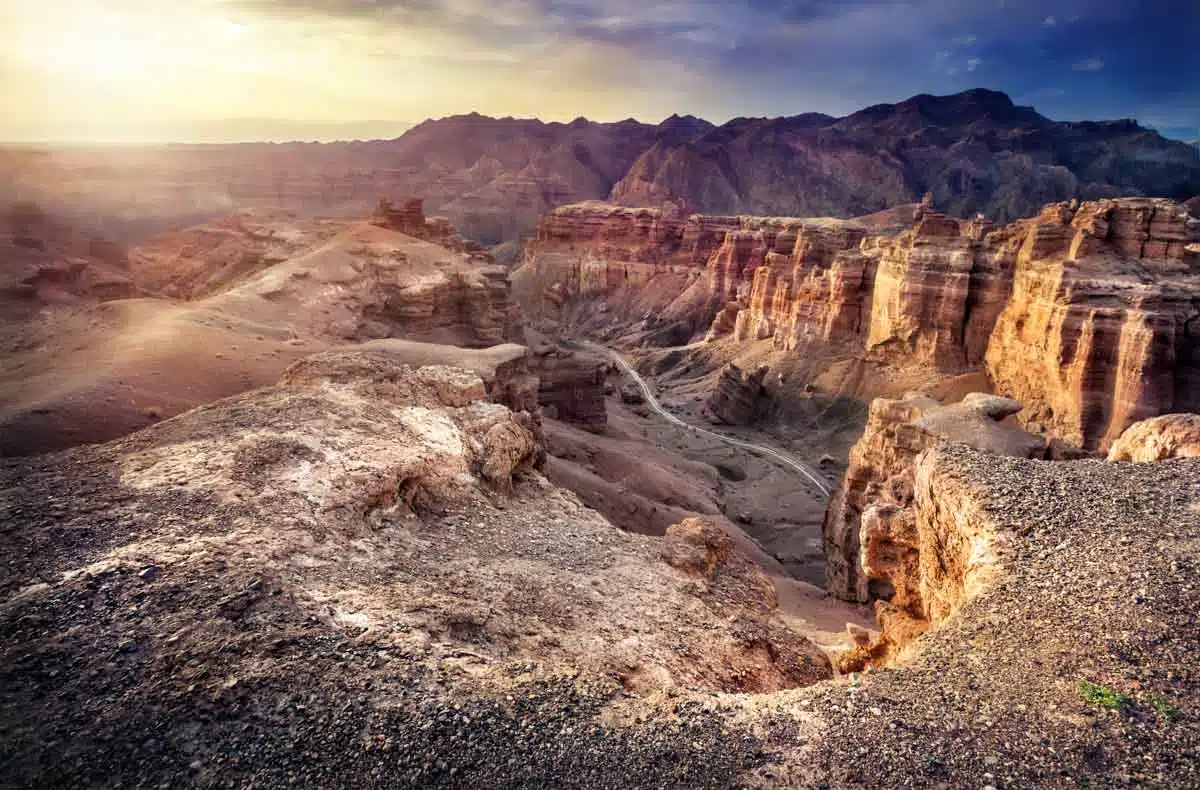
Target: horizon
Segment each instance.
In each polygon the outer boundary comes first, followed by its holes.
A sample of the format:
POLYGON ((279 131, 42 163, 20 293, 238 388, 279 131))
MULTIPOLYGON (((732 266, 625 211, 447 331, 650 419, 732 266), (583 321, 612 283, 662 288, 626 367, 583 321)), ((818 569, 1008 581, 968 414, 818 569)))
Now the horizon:
POLYGON ((1200 28, 1200 8, 1183 0, 1164 0, 1149 7, 1120 0, 990 0, 861 0, 857 2, 754 0, 740 7, 695 0, 647 4, 638 0, 423 0, 183 0, 168 7, 146 0, 47 0, 40 4, 0 8, 10 46, 0 56, 0 98, 11 111, 0 125, 0 138, 12 141, 140 143, 387 139, 376 134, 238 132, 236 125, 258 121, 301 126, 401 124, 475 111, 488 116, 565 121, 581 116, 601 122, 692 114, 719 125, 735 117, 783 117, 811 111, 841 117, 857 109, 921 94, 948 95, 983 84, 1060 121, 1130 118, 1177 140, 1200 138, 1200 88, 1182 76, 1200 72, 1200 51, 1189 43, 1189 32, 1200 28), (208 125, 204 134, 160 131, 208 125))
MULTIPOLYGON (((617 118, 596 118, 583 115, 553 117, 494 115, 472 109, 413 122, 393 120, 317 121, 307 119, 251 118, 211 119, 192 123, 160 124, 157 128, 204 128, 209 131, 192 137, 113 135, 111 130, 97 137, 67 136, 0 137, 0 146, 12 148, 90 149, 99 148, 141 148, 238 145, 318 145, 344 143, 386 142, 398 139, 423 124, 473 116, 505 121, 536 121, 541 123, 566 125, 578 121, 609 125, 632 121, 647 126, 657 126, 677 117, 699 119, 718 127, 740 120, 775 119, 822 113, 816 110, 804 110, 771 116, 739 116, 718 121, 688 113, 672 113, 654 121, 632 116, 617 118), (240 137, 229 132, 229 127, 248 126, 286 128, 376 128, 385 131, 379 136, 285 136, 279 133, 252 137, 240 137)), ((1053 122, 1115 122, 1131 120, 1167 139, 1188 143, 1200 142, 1200 129, 1164 130, 1131 117, 1093 118, 1057 118, 1049 116, 1034 105, 1023 105, 1013 100, 1014 105, 1032 109, 1053 122)), ((833 121, 876 106, 894 106, 924 95, 942 99, 979 91, 1005 93, 977 85, 952 94, 916 94, 859 108, 843 115, 829 115, 833 121)))

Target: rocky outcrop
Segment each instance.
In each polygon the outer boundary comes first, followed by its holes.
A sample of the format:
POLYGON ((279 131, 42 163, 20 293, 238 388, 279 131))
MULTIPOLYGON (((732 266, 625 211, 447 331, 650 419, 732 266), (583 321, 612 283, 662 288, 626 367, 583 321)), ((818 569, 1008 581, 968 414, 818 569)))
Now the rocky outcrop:
POLYGON ((1175 458, 1200 457, 1200 414, 1172 414, 1157 417, 1137 423, 1126 430, 1109 450, 1108 461, 1123 461, 1142 462, 1159 461, 1175 458))
POLYGON ((1038 216, 999 227, 981 218, 963 221, 916 206, 913 226, 897 234, 872 234, 867 222, 694 216, 665 224, 661 214, 592 205, 561 210, 547 219, 554 241, 535 239, 526 250, 526 268, 548 286, 559 308, 573 301, 603 308, 601 324, 644 319, 643 327, 666 325, 665 339, 676 344, 702 335, 710 341, 769 341, 778 349, 803 355, 826 350, 866 357, 869 361, 946 376, 984 370, 998 391, 1026 404, 1020 418, 1029 427, 1089 450, 1104 450, 1133 422, 1155 414, 1200 409, 1200 246, 1200 223, 1168 199, 1128 198, 1048 205, 1038 216), (585 290, 580 273, 592 266, 615 272, 636 259, 638 275, 594 278, 585 290), (636 235, 623 230, 636 214, 645 227, 636 235), (603 228, 611 228, 613 242, 591 243, 603 228))
POLYGON ((44 310, 137 296, 143 294, 131 275, 127 252, 120 246, 64 219, 50 214, 37 204, 26 202, 6 202, 0 200, 0 292, 0 316, 9 328, 44 310))
MULTIPOLYGON (((773 582, 705 522, 683 522, 661 539, 625 534, 535 472, 539 449, 526 415, 486 401, 482 378, 464 369, 435 366, 413 369, 377 352, 350 351, 308 359, 288 370, 279 384, 208 405, 114 442, 0 464, 0 550, 3 704, 0 720, 7 777, 31 786, 73 784, 98 775, 118 785, 190 775, 276 785, 298 775, 322 785, 361 785, 377 772, 335 753, 378 754, 384 741, 366 747, 360 725, 403 744, 444 720, 463 729, 417 750, 458 764, 448 745, 494 737, 479 704, 495 706, 498 745, 513 731, 505 705, 548 744, 576 743, 563 732, 593 733, 608 699, 782 690, 832 677, 829 661, 817 647, 787 627, 773 582), (50 745, 73 733, 78 750, 51 757, 50 745), (298 736, 309 745, 302 756, 287 757, 298 736), (195 728, 218 709, 222 726, 195 728)), ((380 771, 423 784, 453 775, 402 748, 379 761, 380 771)), ((615 743, 601 766, 622 751, 615 743)), ((506 767, 507 783, 523 773, 506 767)))
POLYGON ((417 197, 411 197, 403 200, 397 207, 390 198, 379 198, 374 213, 371 218, 371 222, 412 236, 422 237, 426 231, 426 218, 424 208, 424 199, 417 197))
MULTIPOLYGON (((515 412, 527 412, 536 416, 538 408, 538 380, 531 370, 529 350, 525 346, 509 343, 482 349, 471 349, 455 346, 431 344, 391 338, 373 341, 350 347, 364 362, 375 358, 381 366, 407 365, 415 369, 432 366, 452 367, 466 370, 480 377, 483 382, 489 400, 503 405, 515 412)), ((347 354, 346 348, 310 357, 297 365, 301 366, 314 364, 324 367, 347 354)))
POLYGON ((1001 422, 1021 410, 1021 403, 987 394, 970 394, 959 403, 943 407, 927 396, 913 394, 902 400, 878 399, 872 403, 864 433, 852 449, 844 480, 829 502, 824 525, 827 587, 832 594, 847 600, 865 601, 883 599, 898 611, 905 611, 918 620, 924 619, 924 601, 919 590, 920 543, 912 508, 916 479, 916 457, 944 441, 958 442, 997 455, 1030 458, 1044 458, 1048 451, 1046 440, 1001 422))
POLYGON ((609 363, 599 356, 577 349, 570 350, 545 344, 533 346, 530 361, 532 371, 539 379, 539 401, 546 417, 573 423, 593 432, 603 432, 608 424, 605 400, 605 384, 609 363))
POLYGON ((715 388, 705 404, 706 414, 712 421, 732 425, 749 425, 755 422, 770 405, 770 398, 764 386, 770 367, 763 364, 751 372, 745 371, 732 362, 722 369, 715 388))

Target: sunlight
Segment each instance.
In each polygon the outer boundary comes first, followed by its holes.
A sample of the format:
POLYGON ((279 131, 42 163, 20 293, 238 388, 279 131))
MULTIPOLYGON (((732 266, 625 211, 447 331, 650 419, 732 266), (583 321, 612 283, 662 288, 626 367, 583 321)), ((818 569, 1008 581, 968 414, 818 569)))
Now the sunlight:
POLYGON ((60 45, 48 51, 52 54, 48 65, 58 71, 86 80, 98 77, 127 79, 145 72, 153 66, 147 46, 113 30, 94 29, 85 33, 79 30, 66 32, 63 36, 60 45))

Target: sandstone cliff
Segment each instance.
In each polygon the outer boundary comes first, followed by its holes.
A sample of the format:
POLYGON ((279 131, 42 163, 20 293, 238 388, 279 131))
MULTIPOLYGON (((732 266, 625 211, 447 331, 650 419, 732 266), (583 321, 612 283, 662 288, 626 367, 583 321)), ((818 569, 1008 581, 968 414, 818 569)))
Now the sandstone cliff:
POLYGON ((1200 353, 1196 328, 1200 315, 1200 222, 1169 200, 1130 198, 1046 206, 1039 216, 998 227, 980 218, 965 222, 918 206, 912 227, 899 233, 873 233, 867 221, 693 216, 683 219, 668 211, 622 209, 593 204, 559 209, 544 220, 516 275, 518 296, 534 315, 566 318, 582 325, 642 321, 645 339, 680 344, 696 337, 740 342, 770 340, 776 349, 801 355, 832 349, 887 365, 950 375, 983 369, 999 392, 1025 403, 1021 418, 1028 426, 1089 449, 1106 449, 1129 424, 1154 414, 1200 409, 1200 353))
POLYGON ((902 400, 878 399, 872 403, 863 435, 851 450, 848 467, 841 484, 828 505, 824 526, 827 590, 843 599, 865 601, 886 597, 897 612, 906 612, 913 620, 927 620, 922 595, 912 585, 917 584, 921 548, 914 522, 915 458, 944 440, 955 441, 995 454, 1031 458, 1045 457, 1048 448, 1044 439, 999 422, 1021 410, 1018 402, 982 394, 970 394, 960 403, 944 407, 926 396, 914 394, 902 400))

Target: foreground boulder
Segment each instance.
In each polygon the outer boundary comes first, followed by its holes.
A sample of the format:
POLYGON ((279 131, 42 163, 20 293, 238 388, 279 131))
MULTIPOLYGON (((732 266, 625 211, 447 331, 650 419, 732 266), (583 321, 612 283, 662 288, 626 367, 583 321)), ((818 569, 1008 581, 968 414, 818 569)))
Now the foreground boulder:
POLYGON ((1143 421, 1131 426, 1109 450, 1108 461, 1131 461, 1138 462, 1159 461, 1174 458, 1200 457, 1200 414, 1171 414, 1143 421))

